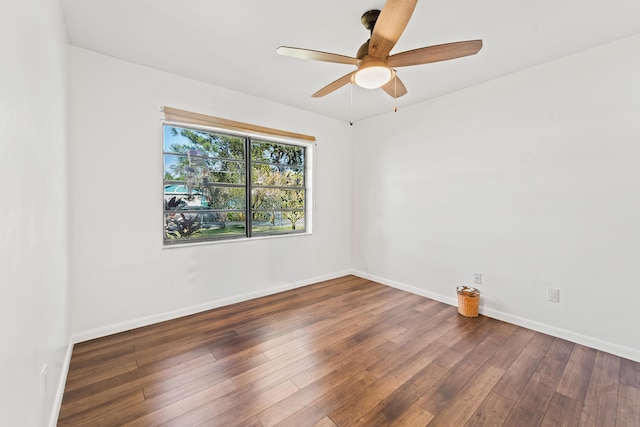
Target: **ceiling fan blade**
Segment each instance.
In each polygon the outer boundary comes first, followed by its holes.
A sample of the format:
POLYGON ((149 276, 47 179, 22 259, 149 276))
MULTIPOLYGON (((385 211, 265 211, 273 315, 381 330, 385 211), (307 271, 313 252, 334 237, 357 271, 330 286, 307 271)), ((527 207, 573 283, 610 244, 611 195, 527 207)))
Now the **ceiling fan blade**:
POLYGON ((407 94, 407 90, 405 86, 402 82, 395 73, 394 78, 381 87, 387 94, 394 98, 398 98, 407 94))
POLYGON ((330 93, 351 82, 352 77, 355 72, 354 71, 338 79, 319 90, 311 96, 315 98, 324 96, 330 93))
POLYGON ((399 39, 407 25, 417 4, 417 0, 387 0, 376 21, 371 36, 368 49, 368 55, 376 58, 385 59, 388 55, 399 39))
POLYGON ((417 65, 442 61, 453 59, 476 54, 482 47, 482 40, 473 40, 469 41, 456 42, 426 47, 416 49, 399 53, 388 57, 388 64, 391 67, 399 67, 417 65))
POLYGON ((276 52, 281 55, 297 58, 336 63, 357 65, 360 61, 359 59, 337 54, 330 53, 300 48, 289 47, 281 46, 276 49, 276 52))

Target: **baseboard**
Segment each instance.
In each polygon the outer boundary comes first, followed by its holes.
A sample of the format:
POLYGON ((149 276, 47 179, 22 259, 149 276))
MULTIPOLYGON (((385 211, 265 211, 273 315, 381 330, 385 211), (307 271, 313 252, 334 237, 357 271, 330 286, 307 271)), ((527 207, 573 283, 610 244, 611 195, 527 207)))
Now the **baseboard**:
POLYGON ((609 353, 638 362, 640 362, 640 350, 634 349, 611 342, 602 340, 575 332, 521 317, 486 307, 478 311, 483 315, 547 334, 559 338, 609 353))
POLYGON ((59 414, 61 407, 67 378, 72 354, 74 344, 73 339, 70 339, 68 345, 62 367, 51 414, 49 425, 51 427, 56 427, 58 422, 59 414))
POLYGON ((74 334, 72 337, 72 343, 78 343, 145 326, 217 308, 232 304, 270 295, 327 280, 333 279, 347 275, 351 273, 350 271, 343 271, 330 274, 310 278, 257 291, 212 301, 163 313, 131 320, 74 334))
POLYGON ((449 297, 436 293, 404 284, 399 282, 362 272, 363 271, 352 270, 350 274, 395 288, 438 301, 451 305, 457 305, 457 298, 449 297))
MULTIPOLYGON (((640 362, 640 350, 635 349, 581 334, 579 333, 521 317, 508 313, 485 307, 480 307, 479 313, 486 316, 553 336, 609 353, 638 362, 640 362)), ((425 297, 448 304, 453 306, 457 306, 457 298, 447 296, 411 286, 402 283, 366 273, 356 270, 352 270, 350 274, 369 280, 425 297)))

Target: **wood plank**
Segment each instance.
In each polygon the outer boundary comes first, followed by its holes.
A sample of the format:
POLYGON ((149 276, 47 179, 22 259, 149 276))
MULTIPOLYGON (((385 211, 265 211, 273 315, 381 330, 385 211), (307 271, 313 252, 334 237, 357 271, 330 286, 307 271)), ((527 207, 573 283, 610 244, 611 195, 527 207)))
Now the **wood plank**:
POLYGON ((327 416, 313 426, 315 427, 337 427, 335 423, 328 417, 327 416))
POLYGON ((580 402, 584 402, 597 352, 596 350, 577 344, 576 343, 568 363, 557 387, 557 392, 580 402))
POLYGON ((290 346, 292 342, 305 342, 308 338, 308 333, 302 329, 298 329, 287 333, 283 333, 269 328, 269 332, 265 333, 247 332, 233 336, 225 340, 219 340, 208 347, 216 359, 221 359, 250 348, 255 352, 259 352, 264 353, 267 358, 273 359, 268 353, 274 349, 286 345, 290 346))
POLYGON ((492 366, 502 369, 507 370, 511 365, 520 355, 535 335, 534 331, 522 328, 518 328, 513 334, 502 346, 500 352, 496 352, 492 357, 489 362, 492 366))
POLYGON ((414 316, 402 322, 401 326, 414 331, 418 331, 420 329, 427 330, 434 325, 430 322, 425 322, 425 318, 430 318, 444 312, 448 319, 455 313, 457 312, 454 307, 449 306, 443 303, 437 303, 422 311, 416 309, 421 305, 419 304, 414 307, 415 311, 422 313, 422 316, 414 316))
POLYGON ((204 332, 195 334, 191 336, 187 333, 176 336, 173 342, 169 342, 153 347, 148 347, 120 357, 118 359, 124 361, 135 360, 139 367, 155 362, 170 358, 187 352, 203 350, 209 351, 207 347, 215 341, 238 335, 232 330, 214 333, 204 332))
POLYGON ((307 406, 301 410, 296 412, 275 426, 279 427, 307 427, 314 426, 323 420, 331 418, 326 415, 327 411, 322 403, 316 403, 307 406))
POLYGON ((145 399, 144 405, 131 406, 120 411, 109 418, 109 422, 113 425, 143 426, 158 425, 172 420, 177 417, 203 405, 210 404, 220 398, 233 392, 236 388, 231 381, 228 380, 212 385, 202 380, 199 386, 185 391, 185 387, 171 390, 166 393, 145 399))
POLYGON ((582 408, 582 402, 578 401, 563 394, 555 392, 552 397, 541 423, 541 427, 561 427, 578 426, 580 419, 582 408))
POLYGON ((423 312, 434 306, 442 304, 439 302, 434 300, 428 299, 426 299, 420 304, 414 308, 414 309, 418 311, 423 312))
POLYGON ((424 333, 414 330, 408 330, 392 338, 392 342, 399 345, 398 351, 382 360, 377 363, 369 369, 369 372, 379 378, 383 377, 396 368, 403 361, 409 359, 437 340, 441 336, 448 332, 453 326, 444 321, 450 314, 442 312, 434 317, 433 325, 424 333), (416 339, 417 335, 421 339, 416 339))
POLYGON ((227 394, 215 400, 215 403, 207 404, 203 404, 194 409, 171 420, 163 425, 169 427, 173 426, 178 427, 199 425, 215 419, 215 424, 222 426, 235 426, 243 423, 255 414, 276 403, 280 400, 296 392, 298 389, 294 384, 289 381, 270 387, 269 393, 263 394, 261 390, 250 389, 238 390, 227 394), (235 410, 239 408, 242 410, 235 410))
POLYGON ((220 361, 212 361, 190 370, 186 370, 170 377, 167 377, 161 381, 156 381, 143 385, 144 394, 147 399, 160 394, 165 393, 169 390, 176 390, 196 381, 212 384, 216 384, 244 371, 258 367, 268 362, 268 359, 262 354, 252 354, 252 352, 246 351, 220 361))
POLYGON ((623 427, 623 426, 627 427, 640 426, 640 389, 622 383, 619 387, 618 404, 616 418, 616 426, 623 427))
POLYGON ((363 348, 359 351, 360 357, 349 358, 350 363, 339 366, 334 366, 333 370, 302 388, 296 382, 294 376, 293 382, 300 387, 299 391, 258 414, 258 417, 265 427, 275 425, 309 405, 335 388, 350 381, 355 377, 360 375, 364 375, 367 368, 381 358, 391 353, 395 348, 393 344, 387 341, 382 344, 365 352, 363 348))
MULTIPOLYGON (((390 394, 383 400, 379 402, 358 419, 354 424, 363 426, 370 425, 384 425, 389 423, 402 416, 412 405, 416 405, 417 400, 423 392, 440 379, 447 373, 447 369, 437 363, 432 362, 390 394)), ((436 342, 432 346, 441 345, 436 342)))
POLYGON ((598 351, 596 357, 580 420, 580 426, 615 426, 617 414, 617 404, 620 368, 620 358, 604 352, 598 351))
POLYGON ((621 358, 620 363, 620 383, 626 385, 640 389, 640 363, 631 361, 627 359, 621 358))
POLYGON ((177 356, 175 363, 161 370, 141 368, 135 371, 104 380, 64 394, 62 406, 60 412, 60 417, 65 418, 77 413, 97 408, 119 396, 138 391, 144 395, 142 389, 147 385, 157 382, 162 383, 164 380, 212 362, 213 358, 209 353, 198 358, 185 360, 177 356))
POLYGON ((70 372, 76 370, 86 364, 87 360, 89 365, 93 365, 97 362, 104 360, 111 360, 123 354, 130 354, 135 350, 134 345, 130 343, 123 343, 114 345, 106 347, 102 347, 83 352, 79 352, 76 357, 74 357, 72 362, 69 367, 70 372))
POLYGON ((547 351, 553 340, 550 336, 539 333, 535 334, 524 349, 514 361, 499 382, 496 387, 497 392, 510 399, 518 399, 547 351))
POLYGON ((134 360, 132 355, 136 351, 132 345, 123 345, 112 349, 102 350, 95 354, 92 352, 82 354, 71 358, 73 362, 69 364, 69 371, 72 372, 84 369, 90 369, 97 363, 104 361, 111 361, 115 359, 122 358, 125 360, 134 360))
POLYGON ((292 381, 299 387, 303 388, 329 375, 338 370, 343 370, 346 365, 353 369, 357 369, 364 365, 369 370, 370 364, 367 355, 372 351, 376 357, 371 363, 376 363, 382 358, 389 355, 393 352, 397 351, 397 346, 388 340, 396 335, 397 329, 392 327, 387 333, 372 337, 354 346, 345 341, 337 344, 331 347, 337 354, 320 365, 291 376, 292 381))
POLYGON ((399 365, 393 370, 367 389, 360 399, 346 402, 330 413, 331 419, 339 425, 354 425, 359 419, 398 389, 405 386, 419 389, 421 384, 432 381, 444 373, 445 371, 434 365, 434 369, 427 369, 431 363, 444 350, 444 346, 435 343, 428 346, 414 356, 399 365))
POLYGON ((377 379, 364 370, 360 372, 349 381, 341 384, 334 388, 330 393, 326 393, 319 397, 311 404, 304 407, 276 424, 276 426, 290 426, 303 427, 312 426, 327 416, 334 420, 331 416, 331 412, 348 402, 355 401, 359 399, 377 379))
POLYGON ((429 388, 425 390, 416 403, 423 408, 437 417, 439 413, 462 389, 466 384, 497 350, 492 332, 497 328, 498 322, 485 322, 480 325, 476 331, 475 336, 464 342, 457 343, 452 350, 451 354, 445 353, 436 361, 447 369, 447 373, 429 388))
POLYGON ((429 424, 434 417, 434 416, 417 405, 413 404, 399 417, 395 421, 390 424, 391 427, 402 427, 421 426, 425 426, 429 424))
POLYGON ((574 346, 573 344, 558 338, 554 340, 525 387, 521 395, 516 402, 515 408, 507 419, 505 423, 514 425, 521 421, 523 417, 527 417, 527 422, 537 426, 543 419, 549 403, 552 397, 562 373, 565 369, 574 346))
POLYGON ((504 373, 505 372, 501 369, 488 365, 481 369, 466 383, 465 388, 460 391, 449 403, 446 407, 438 413, 431 423, 433 425, 445 425, 462 426, 470 419, 504 373))
POLYGON ((458 315, 455 307, 353 276, 346 276, 120 333, 75 345, 59 418, 59 425, 169 425, 318 426, 450 425, 477 426, 514 426, 639 425, 640 364, 486 317, 466 318, 458 315))
MULTIPOLYGON (((247 370, 240 374, 233 377, 233 382, 239 386, 243 386, 272 373, 283 369, 287 369, 287 374, 293 376, 310 368, 312 361, 318 357, 322 357, 323 361, 330 360, 333 355, 339 354, 339 352, 333 349, 331 345, 343 343, 339 345, 350 345, 357 344, 352 341, 354 330, 350 328, 344 331, 348 335, 338 333, 327 339, 326 343, 328 346, 320 352, 316 351, 316 346, 311 345, 286 354, 270 361, 258 367, 247 370), (309 362, 304 365, 296 364, 296 362, 306 358, 309 362), (292 367, 296 367, 295 371, 288 370, 292 367), (315 354, 317 355, 310 358, 307 357, 315 354)), ((393 326, 385 330, 379 330, 377 335, 372 336, 371 339, 379 343, 378 344, 388 339, 388 336, 392 336, 400 333, 403 329, 397 326, 393 326)))
POLYGON ((481 324, 489 320, 489 318, 485 316, 480 316, 476 318, 469 318, 458 316, 454 322, 448 320, 449 323, 453 323, 453 327, 449 332, 438 339, 438 341, 450 347, 454 347, 457 343, 461 341, 466 337, 470 337, 478 327, 481 324))
POLYGON ((475 412, 467 421, 463 426, 468 427, 497 426, 502 426, 507 418, 512 409, 515 404, 513 400, 508 399, 492 390, 480 404, 475 412))
POLYGON ((138 369, 137 361, 131 361, 124 363, 119 363, 112 365, 104 364, 99 364, 97 369, 92 371, 91 375, 76 375, 72 377, 67 376, 67 383, 65 387, 65 392, 68 392, 88 386, 119 375, 124 373, 128 373, 138 369))
POLYGON ((314 423, 313 427, 338 427, 329 417, 325 417, 319 421, 315 424, 314 423))
POLYGON ((522 427, 536 427, 540 425, 541 419, 540 415, 532 412, 526 409, 521 406, 514 406, 508 417, 505 421, 503 425, 505 426, 522 427))
POLYGON ((97 426, 101 425, 105 426, 111 424, 109 416, 133 405, 144 402, 144 394, 139 390, 126 394, 119 395, 111 400, 75 413, 65 416, 60 417, 58 421, 58 426, 97 426))

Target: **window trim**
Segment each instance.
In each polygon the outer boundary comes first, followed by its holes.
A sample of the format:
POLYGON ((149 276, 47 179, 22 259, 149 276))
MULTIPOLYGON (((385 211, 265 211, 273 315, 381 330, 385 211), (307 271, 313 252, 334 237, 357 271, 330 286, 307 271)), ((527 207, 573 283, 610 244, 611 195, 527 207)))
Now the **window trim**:
POLYGON ((298 140, 315 142, 316 138, 313 136, 286 131, 267 127, 250 124, 198 113, 186 111, 171 107, 166 106, 162 109, 165 114, 165 120, 171 122, 203 126, 244 133, 254 133, 257 135, 261 135, 266 138, 271 137, 280 137, 298 140))
MULTIPOLYGON (((218 238, 186 240, 181 240, 169 244, 164 237, 165 230, 164 223, 164 208, 163 213, 162 248, 174 248, 236 242, 309 235, 313 234, 315 226, 315 205, 313 183, 313 172, 315 168, 315 152, 317 145, 313 136, 302 135, 305 138, 296 138, 289 136, 262 133, 236 129, 231 129, 215 126, 163 119, 161 123, 161 130, 166 126, 172 126, 244 138, 248 140, 249 147, 252 139, 289 145, 305 147, 304 179, 305 199, 305 231, 281 233, 262 233, 255 235, 251 232, 244 235, 222 238, 218 238)), ((251 183, 251 154, 249 150, 245 155, 246 178, 246 188, 249 190, 253 187, 251 183)), ((251 192, 247 191, 247 203, 244 212, 251 212, 251 192)), ((164 183, 164 157, 166 153, 163 147, 162 156, 162 170, 164 183)), ((252 222, 250 218, 246 223, 246 227, 252 227, 252 222)), ((301 135, 283 131, 277 131, 293 135, 301 135)), ((162 132, 162 139, 164 142, 164 132, 162 132)))

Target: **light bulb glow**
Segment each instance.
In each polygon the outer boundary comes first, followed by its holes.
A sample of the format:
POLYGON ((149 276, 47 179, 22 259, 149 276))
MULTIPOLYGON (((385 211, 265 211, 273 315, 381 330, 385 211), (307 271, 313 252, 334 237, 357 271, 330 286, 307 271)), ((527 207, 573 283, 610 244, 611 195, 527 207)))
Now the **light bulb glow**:
POLYGON ((387 83, 392 78, 392 72, 390 68, 383 66, 371 66, 366 68, 363 68, 356 72, 354 79, 356 84, 361 87, 369 89, 378 88, 387 83))

